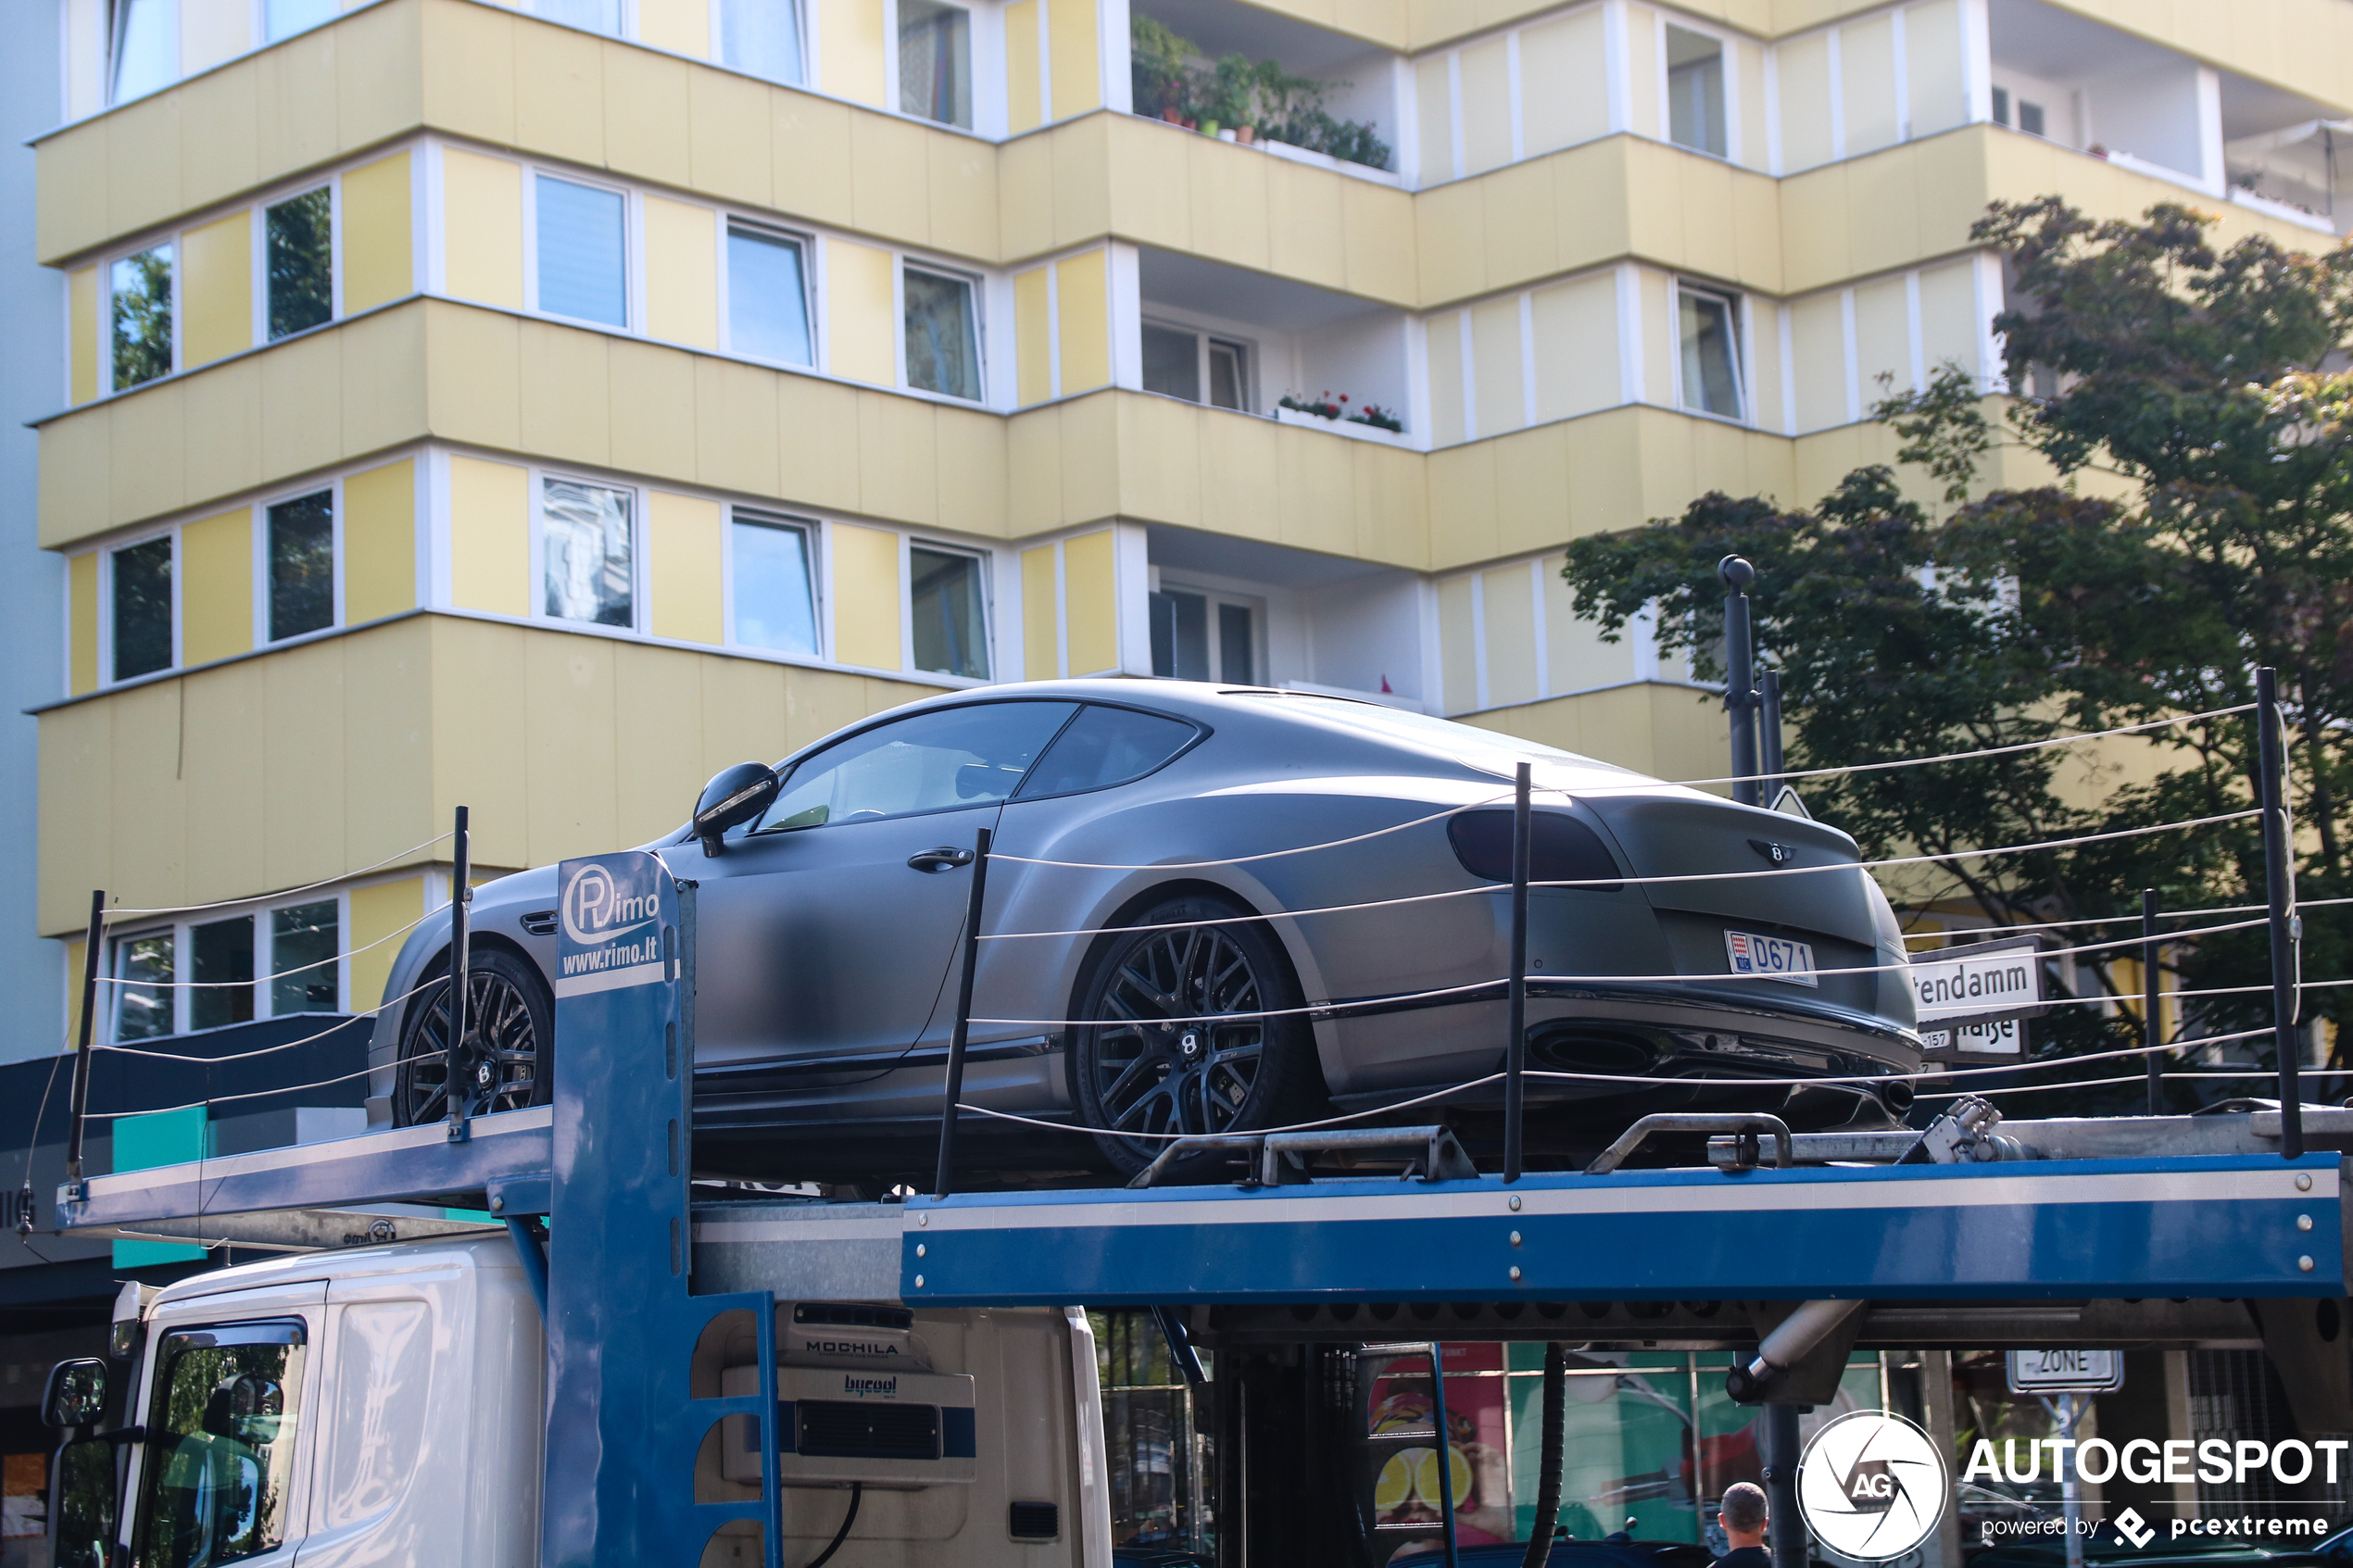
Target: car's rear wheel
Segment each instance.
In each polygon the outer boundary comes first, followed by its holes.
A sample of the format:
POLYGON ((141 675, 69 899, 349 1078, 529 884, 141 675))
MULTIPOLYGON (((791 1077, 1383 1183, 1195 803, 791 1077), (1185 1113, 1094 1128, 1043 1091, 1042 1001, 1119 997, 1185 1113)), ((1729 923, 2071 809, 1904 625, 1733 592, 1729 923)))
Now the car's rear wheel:
MULTIPOLYGON (((474 952, 469 963, 465 1038, 470 1067, 459 1092, 472 1115, 546 1105, 551 1097, 553 1056, 552 1002, 540 977, 527 961, 499 949, 474 952)), ((421 1125, 448 1115, 447 1060, 452 989, 446 973, 416 999, 403 1031, 393 1098, 396 1124, 421 1125)))
POLYGON ((1246 911, 1194 896, 1169 900, 1139 915, 1136 929, 1114 935, 1081 995, 1072 1063, 1080 1113, 1112 1163, 1127 1174, 1140 1170, 1168 1146, 1165 1135, 1247 1132, 1277 1125, 1313 1110, 1322 1097, 1312 1031, 1302 1015, 1266 1017, 1302 1005, 1298 985, 1281 950, 1263 927, 1250 923, 1211 924, 1246 911))

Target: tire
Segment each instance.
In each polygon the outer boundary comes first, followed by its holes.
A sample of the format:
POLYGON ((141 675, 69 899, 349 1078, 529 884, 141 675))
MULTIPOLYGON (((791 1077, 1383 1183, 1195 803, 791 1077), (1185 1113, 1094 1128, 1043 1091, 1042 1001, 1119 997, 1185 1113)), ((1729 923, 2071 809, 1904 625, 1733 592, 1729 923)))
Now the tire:
POLYGON ((1245 911, 1196 896, 1167 900, 1136 917, 1138 929, 1115 934, 1084 985, 1075 1018, 1094 1021, 1073 1029, 1070 1061, 1081 1119, 1114 1167, 1128 1176, 1145 1168, 1166 1146, 1165 1138, 1123 1137, 1119 1133, 1179 1134, 1245 1132, 1278 1125, 1312 1113, 1324 1097, 1312 1031, 1303 1014, 1204 1024, 1155 1022, 1226 1013, 1259 1013, 1300 1007, 1300 986, 1279 947, 1259 924, 1185 924, 1229 919, 1245 911))
MULTIPOLYGON (((469 1098, 468 1114, 484 1114, 545 1105, 551 1099, 553 1058, 552 1000, 541 977, 529 962, 502 949, 475 950, 469 963, 466 1045, 474 1057, 476 1077, 469 1098)), ((451 988, 446 972, 416 999, 403 1026, 393 1095, 395 1125, 418 1125, 443 1119, 449 1110, 444 1094, 451 988)))

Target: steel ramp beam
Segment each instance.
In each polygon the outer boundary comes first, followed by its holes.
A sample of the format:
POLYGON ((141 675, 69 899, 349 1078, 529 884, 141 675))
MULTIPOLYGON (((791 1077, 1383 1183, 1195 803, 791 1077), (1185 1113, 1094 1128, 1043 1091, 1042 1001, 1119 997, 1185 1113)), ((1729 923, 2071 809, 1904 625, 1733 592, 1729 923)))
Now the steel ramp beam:
POLYGON ((1664 1170, 1422 1184, 1349 1180, 1302 1186, 975 1195, 907 1202, 901 1297, 911 1306, 1204 1303, 1803 1299, 1828 1297, 1944 1300, 2346 1296, 2345 1245, 2337 1157, 2319 1154, 2292 1162, 2269 1156, 1745 1171, 1664 1170))

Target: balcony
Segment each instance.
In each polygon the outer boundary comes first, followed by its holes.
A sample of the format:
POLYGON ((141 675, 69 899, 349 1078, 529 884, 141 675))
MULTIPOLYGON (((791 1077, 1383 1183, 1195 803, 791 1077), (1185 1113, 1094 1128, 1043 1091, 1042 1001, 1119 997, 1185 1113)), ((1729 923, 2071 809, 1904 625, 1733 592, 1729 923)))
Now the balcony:
POLYGON ((1399 183, 1403 66, 1401 56, 1355 37, 1232 0, 1140 0, 1130 8, 1133 111, 1291 159, 1390 184, 1399 183))

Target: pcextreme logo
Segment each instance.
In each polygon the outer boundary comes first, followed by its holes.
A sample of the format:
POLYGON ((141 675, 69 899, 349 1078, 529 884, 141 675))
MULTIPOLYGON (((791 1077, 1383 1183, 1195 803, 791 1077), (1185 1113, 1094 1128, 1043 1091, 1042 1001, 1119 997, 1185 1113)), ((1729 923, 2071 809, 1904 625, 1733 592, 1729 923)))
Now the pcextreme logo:
POLYGON ((1935 1531, 1951 1490, 1946 1460, 1922 1430, 1901 1416, 1867 1410, 1840 1416, 1819 1428, 1807 1445, 1798 1469, 1797 1498, 1804 1521, 1822 1544, 1842 1556, 1865 1562, 1897 1558, 1924 1543, 1935 1531))

